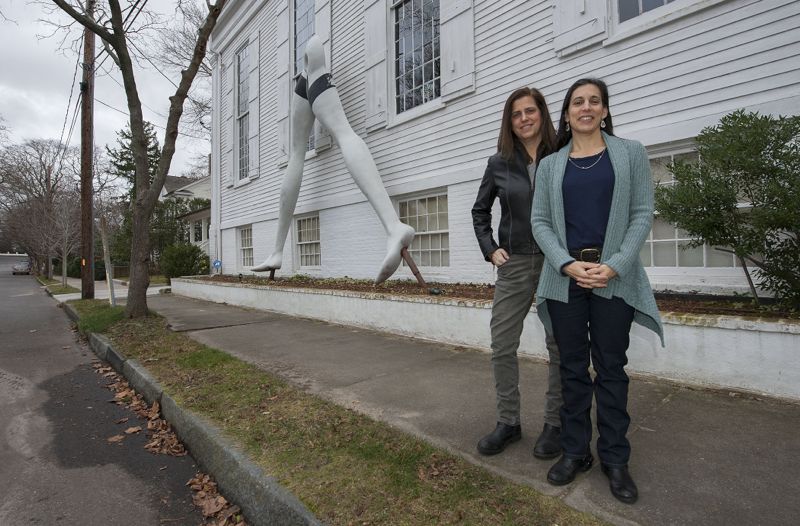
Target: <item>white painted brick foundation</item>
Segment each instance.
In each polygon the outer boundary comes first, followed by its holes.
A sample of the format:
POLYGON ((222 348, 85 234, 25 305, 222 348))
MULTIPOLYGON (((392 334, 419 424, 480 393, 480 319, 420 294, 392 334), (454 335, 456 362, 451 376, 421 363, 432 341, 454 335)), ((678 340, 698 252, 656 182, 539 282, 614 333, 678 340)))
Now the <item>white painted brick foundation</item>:
MULTIPOLYGON (((662 349, 655 334, 637 325, 632 329, 628 371, 694 385, 742 390, 800 401, 800 321, 764 321, 725 316, 683 315, 663 314, 666 346, 662 349)), ((429 297, 411 298, 385 295, 233 284, 212 284, 206 281, 183 278, 171 280, 173 293, 200 299, 318 319, 334 323, 363 327, 402 335, 489 350, 489 336, 490 302, 468 301, 429 297)), ((543 328, 533 309, 527 318, 520 345, 520 353, 545 359, 543 328)))

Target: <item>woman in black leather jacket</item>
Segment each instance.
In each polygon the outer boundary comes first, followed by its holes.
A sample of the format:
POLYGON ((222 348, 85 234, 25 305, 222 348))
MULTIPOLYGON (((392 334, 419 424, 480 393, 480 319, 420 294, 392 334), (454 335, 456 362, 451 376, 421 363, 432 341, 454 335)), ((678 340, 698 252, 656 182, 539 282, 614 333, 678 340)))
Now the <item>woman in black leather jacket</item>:
MULTIPOLYGON (((474 230, 485 258, 497 268, 491 327, 492 366, 496 385, 497 424, 495 429, 479 441, 477 448, 481 454, 490 455, 502 452, 507 445, 521 439, 519 379, 517 351, 525 317, 530 310, 544 259, 533 238, 530 219, 536 167, 541 159, 555 150, 555 132, 544 97, 538 90, 526 87, 515 90, 505 102, 498 142, 498 152, 489 159, 472 212, 474 230), (491 209, 496 198, 500 200, 501 214, 497 243, 493 237, 491 209)), ((534 447, 533 456, 543 459, 554 458, 560 454, 560 408, 562 404, 559 368, 559 353, 552 335, 547 333, 545 338, 550 360, 544 427, 534 447)))

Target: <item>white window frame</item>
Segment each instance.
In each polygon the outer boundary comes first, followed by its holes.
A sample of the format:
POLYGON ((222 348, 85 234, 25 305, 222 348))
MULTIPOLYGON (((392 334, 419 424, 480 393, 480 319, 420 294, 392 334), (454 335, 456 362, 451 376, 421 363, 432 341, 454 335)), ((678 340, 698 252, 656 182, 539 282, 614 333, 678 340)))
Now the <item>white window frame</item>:
POLYGON ((319 213, 312 213, 294 217, 293 223, 295 244, 295 253, 297 264, 297 268, 305 270, 316 270, 321 269, 322 265, 321 248, 321 226, 319 213), (303 265, 303 257, 310 254, 302 254, 301 246, 308 246, 312 247, 315 245, 319 249, 311 255, 319 256, 319 264, 309 265, 303 265), (313 226, 314 220, 316 228, 315 231, 317 235, 317 239, 301 240, 301 222, 311 221, 313 226))
POLYGON ((624 22, 619 22, 618 0, 608 0, 609 37, 603 41, 603 45, 609 45, 631 37, 718 4, 728 0, 675 0, 662 6, 634 17, 624 22))
MULTIPOLYGON (((731 254, 732 266, 719 267, 715 266, 707 266, 710 252, 716 250, 707 245, 703 245, 703 266, 678 266, 679 256, 677 252, 675 258, 676 266, 653 266, 654 253, 652 248, 653 234, 652 229, 641 251, 650 249, 650 265, 644 265, 645 270, 654 288, 678 291, 696 291, 717 293, 734 291, 747 292, 748 286, 742 268, 731 254)), ((684 154, 695 153, 696 149, 693 141, 689 140, 660 145, 648 146, 648 154, 651 161, 661 158, 679 156, 684 154)), ((665 242, 671 241, 677 243, 688 241, 690 237, 677 230, 675 238, 669 239, 663 238, 665 242)), ((657 211, 654 218, 658 217, 657 211)), ((676 246, 676 251, 681 249, 676 246)), ((654 173, 654 184, 656 178, 654 173)))
MULTIPOLYGON (((389 60, 387 64, 388 81, 387 85, 388 91, 388 97, 387 128, 394 127, 441 109, 446 105, 441 93, 441 84, 442 80, 441 71, 442 47, 444 42, 441 36, 441 24, 439 32, 439 43, 440 92, 439 96, 421 104, 398 113, 396 104, 397 90, 397 82, 395 64, 397 59, 395 43, 396 39, 395 30, 395 11, 407 0, 389 0, 389 9, 387 19, 387 54, 389 60)), ((440 22, 442 10, 441 0, 439 1, 440 22)))
MULTIPOLYGON (((440 28, 438 26, 431 42, 434 46, 437 35, 439 41, 438 56, 434 54, 431 67, 435 69, 437 61, 439 65, 439 76, 434 78, 434 87, 437 79, 439 83, 439 94, 420 104, 401 111, 397 110, 397 83, 398 79, 395 66, 397 59, 396 41, 398 36, 395 32, 395 22, 398 11, 409 2, 417 2, 422 3, 426 0, 393 0, 391 6, 388 18, 389 29, 388 31, 391 60, 389 67, 391 83, 391 113, 397 118, 407 115, 409 111, 414 115, 427 113, 431 107, 440 107, 442 100, 441 86, 442 82, 441 67, 442 56, 441 51, 442 41, 440 28)), ((440 0, 432 0, 439 4, 439 20, 441 20, 442 6, 440 0)), ((425 63, 419 66, 424 73, 425 63)), ((424 89, 425 77, 420 87, 424 89)))
POLYGON ((235 169, 233 179, 237 185, 249 182, 250 178, 250 145, 249 140, 250 110, 249 99, 250 59, 249 40, 236 51, 234 62, 235 73, 234 122, 234 129, 235 169), (246 70, 242 72, 243 55, 246 60, 246 70), (246 126, 247 133, 242 134, 242 123, 246 126), (242 101, 243 89, 244 85, 245 100, 242 101), (243 156, 243 150, 247 152, 243 156))
POLYGON ((245 269, 254 266, 253 241, 253 232, 252 225, 248 225, 237 228, 237 248, 238 256, 237 261, 240 268, 245 269))
POLYGON ((198 244, 204 242, 204 230, 203 226, 204 220, 202 219, 192 220, 191 234, 192 238, 191 242, 194 244, 198 244), (197 239, 199 233, 200 239, 197 239), (200 224, 198 229, 198 223, 200 224))
MULTIPOLYGON (((422 193, 410 194, 395 198, 395 204, 398 215, 401 221, 412 226, 415 230, 416 234, 409 251, 417 266, 431 270, 438 269, 450 269, 452 251, 450 244, 450 221, 449 217, 450 207, 448 192, 445 188, 422 193), (438 207, 440 197, 446 200, 447 209, 445 217, 447 222, 446 228, 441 228, 440 213, 437 208, 437 230, 427 230, 428 216, 432 214, 426 213, 426 231, 418 230, 420 216, 417 208, 421 200, 437 199, 437 207, 438 207), (412 212, 407 208, 411 202, 415 202, 414 206, 417 210, 414 215, 414 221, 409 221, 412 212), (433 253, 438 249, 439 259, 439 264, 435 265, 431 264, 433 253), (439 244, 438 248, 432 248, 432 240, 438 235, 439 244), (446 238, 446 248, 441 245, 446 238), (428 259, 424 255, 424 251, 428 251, 428 259), (447 262, 443 262, 445 250, 447 262), (426 237, 429 241, 425 243, 426 237)), ((402 266, 407 266, 404 260, 402 266)))
MULTIPOLYGON (((291 37, 292 43, 291 47, 292 53, 292 87, 294 87, 296 81, 304 70, 298 70, 299 49, 297 34, 297 4, 299 0, 291 0, 291 37)), ((316 156, 316 131, 313 126, 308 139, 306 155, 306 159, 316 156)), ((302 42, 303 50, 305 49, 305 45, 310 37, 314 32, 316 23, 315 8, 316 0, 306 0, 311 5, 311 32, 306 39, 302 42)))

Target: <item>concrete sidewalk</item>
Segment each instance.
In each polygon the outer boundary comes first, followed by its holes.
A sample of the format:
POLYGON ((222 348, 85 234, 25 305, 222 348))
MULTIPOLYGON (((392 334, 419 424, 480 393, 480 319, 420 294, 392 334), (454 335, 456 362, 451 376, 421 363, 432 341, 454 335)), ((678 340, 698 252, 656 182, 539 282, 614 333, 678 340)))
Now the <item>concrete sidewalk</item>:
POLYGON ((149 307, 166 317, 174 330, 282 376, 313 393, 392 424, 505 477, 563 499, 569 505, 617 524, 656 524, 783 525, 796 523, 800 514, 800 406, 779 401, 748 398, 725 393, 692 390, 669 383, 634 378, 631 383, 629 409, 633 420, 629 436, 633 450, 630 469, 640 489, 640 501, 631 506, 617 502, 610 494, 606 479, 597 466, 567 487, 555 488, 544 480, 552 461, 537 461, 530 452, 542 425, 547 369, 544 363, 522 358, 520 372, 523 401, 523 440, 496 457, 483 457, 474 449, 478 438, 495 427, 494 392, 488 353, 353 328, 169 295, 149 297, 149 307))
MULTIPOLYGON (((128 289, 120 280, 114 280, 114 295, 117 302, 124 303, 127 297, 128 289)), ((99 281, 95 281, 95 299, 107 299, 110 297, 108 283, 104 280, 99 281)), ((58 302, 63 302, 81 298, 81 292, 76 293, 62 294, 53 296, 58 302)), ((147 293, 148 296, 159 294, 162 289, 168 288, 168 285, 156 285, 148 288, 147 293)), ((67 284, 81 291, 82 286, 81 279, 68 277, 67 284)), ((55 279, 60 280, 60 276, 56 276, 55 279)))

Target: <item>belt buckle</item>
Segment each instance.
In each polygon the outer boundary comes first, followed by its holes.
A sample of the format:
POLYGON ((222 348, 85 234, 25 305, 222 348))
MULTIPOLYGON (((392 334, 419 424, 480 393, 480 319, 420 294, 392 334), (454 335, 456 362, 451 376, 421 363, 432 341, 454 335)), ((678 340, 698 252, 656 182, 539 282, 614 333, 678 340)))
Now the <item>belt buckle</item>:
POLYGON ((581 261, 588 262, 596 263, 600 261, 600 253, 599 249, 595 248, 586 248, 580 250, 580 257, 581 261))

